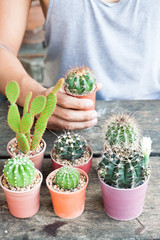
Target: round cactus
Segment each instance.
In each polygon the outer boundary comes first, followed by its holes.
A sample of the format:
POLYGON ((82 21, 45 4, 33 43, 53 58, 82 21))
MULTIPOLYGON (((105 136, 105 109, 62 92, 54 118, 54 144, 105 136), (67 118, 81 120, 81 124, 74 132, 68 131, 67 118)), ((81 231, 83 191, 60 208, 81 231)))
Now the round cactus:
POLYGON ((20 157, 15 157, 11 159, 10 160, 9 158, 4 167, 3 173, 4 171, 4 176, 9 184, 14 187, 23 187, 27 186, 32 183, 35 178, 35 168, 33 162, 26 157, 18 156, 20 157))
POLYGON ((60 159, 70 160, 69 161, 73 162, 77 159, 83 157, 86 149, 87 149, 87 144, 86 140, 81 137, 80 135, 73 133, 67 132, 67 133, 60 135, 56 141, 55 141, 54 145, 54 149, 55 153, 59 156, 60 159))
POLYGON ((93 73, 88 67, 80 66, 81 67, 76 67, 69 70, 70 71, 66 74, 65 83, 65 89, 67 93, 70 93, 74 95, 83 95, 88 94, 95 90, 96 86, 96 79, 93 73))
POLYGON ((140 131, 135 119, 129 115, 128 115, 124 113, 123 114, 119 114, 111 117, 107 122, 106 127, 106 147, 120 146, 121 147, 128 147, 137 148, 139 144, 140 132, 140 131))
POLYGON ((118 188, 133 188, 138 186, 142 184, 146 179, 149 174, 149 169, 146 164, 146 162, 144 158, 144 156, 140 150, 139 151, 130 149, 120 149, 115 147, 111 149, 107 149, 104 155, 102 160, 99 164, 99 172, 100 176, 106 184, 118 188))
POLYGON ((58 188, 63 188, 64 190, 66 189, 71 190, 69 189, 74 189, 78 186, 80 178, 80 175, 78 170, 72 167, 63 167, 59 169, 56 174, 56 184, 60 187, 58 188))

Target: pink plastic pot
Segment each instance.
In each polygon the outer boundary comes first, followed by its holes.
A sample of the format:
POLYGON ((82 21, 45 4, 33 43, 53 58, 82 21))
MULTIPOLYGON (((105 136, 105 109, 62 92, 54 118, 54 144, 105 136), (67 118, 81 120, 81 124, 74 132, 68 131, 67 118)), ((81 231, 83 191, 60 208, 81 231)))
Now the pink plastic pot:
POLYGON ((119 220, 130 220, 136 218, 142 213, 143 209, 145 196, 149 178, 143 184, 136 188, 130 189, 120 189, 112 187, 103 182, 100 177, 99 177, 101 188, 104 206, 104 209, 107 215, 114 219, 119 220))
POLYGON ((4 187, 1 182, 2 176, 1 176, 0 180, 0 184, 5 194, 9 210, 12 215, 18 218, 26 218, 31 217, 37 213, 39 209, 40 205, 40 189, 43 178, 41 172, 39 172, 41 176, 41 180, 36 186, 36 187, 30 190, 19 192, 9 190, 4 187))
MULTIPOLYGON (((29 158, 34 164, 35 168, 36 168, 42 172, 43 163, 44 155, 46 148, 46 144, 44 140, 42 139, 44 146, 43 150, 39 153, 33 156, 30 156, 29 158)), ((8 141, 7 148, 7 152, 8 152, 10 157, 11 157, 12 159, 13 155, 9 150, 9 146, 17 139, 15 138, 13 138, 9 143, 8 141)))
POLYGON ((77 170, 84 175, 86 175, 85 176, 87 180, 85 185, 84 186, 84 187, 77 191, 73 192, 58 192, 53 189, 49 184, 49 179, 53 177, 51 176, 54 176, 58 170, 59 169, 55 170, 49 174, 46 180, 46 184, 50 192, 51 197, 54 210, 56 215, 62 218, 67 219, 72 219, 78 217, 83 213, 85 204, 85 194, 88 183, 88 177, 86 173, 80 169, 77 170))
MULTIPOLYGON (((79 169, 80 169, 84 171, 88 174, 90 170, 92 163, 93 156, 93 152, 91 148, 89 147, 91 154, 89 161, 87 163, 77 166, 72 166, 79 169)), ((53 150, 52 148, 51 153, 51 160, 53 169, 55 170, 59 168, 65 166, 62 164, 57 163, 53 157, 54 148, 53 150)))

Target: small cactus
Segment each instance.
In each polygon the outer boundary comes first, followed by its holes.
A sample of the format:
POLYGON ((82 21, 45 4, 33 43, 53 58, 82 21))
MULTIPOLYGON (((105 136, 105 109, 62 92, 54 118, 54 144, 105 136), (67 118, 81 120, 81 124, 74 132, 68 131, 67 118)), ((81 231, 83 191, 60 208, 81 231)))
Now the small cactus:
POLYGON ((147 178, 149 174, 149 170, 148 165, 145 160, 143 153, 139 150, 139 151, 126 148, 127 149, 123 149, 117 148, 116 147, 111 149, 107 149, 104 153, 102 161, 99 164, 99 172, 100 176, 106 184, 107 184, 113 187, 120 188, 134 188, 142 184, 147 178))
POLYGON ((107 121, 106 128, 106 139, 105 137, 106 143, 106 147, 108 148, 116 146, 125 147, 125 148, 132 147, 133 149, 138 147, 139 144, 140 132, 138 125, 135 119, 129 115, 128 115, 124 113, 122 114, 118 114, 113 116, 107 121))
POLYGON ((19 156, 21 157, 15 157, 11 159, 10 160, 9 158, 4 167, 3 173, 4 171, 4 176, 9 184, 14 187, 25 187, 32 183, 34 181, 35 177, 35 168, 33 162, 26 157, 19 156))
POLYGON ((47 97, 43 96, 39 96, 35 97, 31 103, 31 105, 30 102, 32 96, 32 92, 29 92, 25 100, 22 119, 20 116, 16 102, 18 98, 19 94, 19 86, 17 82, 13 81, 9 83, 8 84, 6 88, 6 95, 11 104, 9 108, 8 115, 8 123, 11 129, 16 133, 16 137, 20 151, 25 154, 27 154, 31 150, 35 150, 39 146, 38 145, 41 140, 46 128, 47 124, 49 118, 53 112, 56 106, 56 93, 60 88, 62 85, 64 81, 64 79, 60 79, 57 83, 53 90, 47 97), (35 116, 37 115, 40 114, 40 116, 37 120, 34 128, 33 137, 30 132, 33 125, 35 116), (30 108, 29 109, 29 104, 30 104, 30 108))
POLYGON ((78 170, 72 167, 63 167, 59 169, 56 174, 56 183, 59 187, 60 188, 65 189, 63 190, 69 189, 67 190, 74 189, 78 186, 80 178, 80 174, 78 170))
POLYGON ((68 160, 74 163, 75 160, 80 158, 84 156, 85 150, 86 150, 88 145, 87 144, 86 140, 81 137, 80 135, 73 133, 67 132, 67 133, 60 135, 57 139, 54 144, 54 152, 58 155, 60 159, 63 159, 68 160))
POLYGON ((80 66, 81 67, 76 67, 69 70, 70 71, 66 74, 65 83, 65 89, 67 93, 70 93, 74 95, 85 95, 90 93, 96 89, 96 79, 93 73, 88 67, 80 66))

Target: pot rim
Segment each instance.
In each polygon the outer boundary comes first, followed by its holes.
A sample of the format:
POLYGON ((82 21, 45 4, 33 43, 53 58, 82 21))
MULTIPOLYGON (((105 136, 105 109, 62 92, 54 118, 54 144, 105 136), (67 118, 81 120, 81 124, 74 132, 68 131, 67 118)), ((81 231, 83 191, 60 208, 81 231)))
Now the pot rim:
POLYGON ((100 178, 99 173, 98 171, 98 177, 100 181, 101 182, 109 188, 114 190, 121 191, 127 191, 125 192, 130 191, 131 191, 141 188, 146 184, 147 184, 150 178, 150 174, 148 177, 145 181, 146 182, 142 182, 144 183, 136 187, 132 188, 116 188, 111 186, 107 184, 100 178))
POLYGON ((41 180, 40 181, 34 188, 24 191, 15 191, 8 189, 4 187, 1 180, 2 180, 3 174, 0 176, 0 185, 4 191, 7 191, 11 193, 19 194, 31 192, 33 191, 41 185, 43 180, 43 176, 41 172, 37 169, 36 169, 40 175, 41 176, 41 180))
MULTIPOLYGON (((46 143, 44 139, 42 137, 41 141, 42 140, 44 144, 43 150, 36 154, 32 156, 28 156, 26 153, 26 156, 30 159, 35 158, 33 157, 38 156, 44 152, 45 152, 46 148, 46 143)), ((16 139, 16 137, 12 138, 8 143, 6 149, 7 147, 7 151, 10 155, 14 155, 10 152, 9 147, 12 141, 13 143, 16 139)))
POLYGON ((69 95, 75 97, 81 97, 85 96, 83 97, 87 96, 92 95, 92 94, 97 92, 97 82, 95 85, 95 89, 89 93, 88 94, 84 94, 80 95, 71 93, 68 91, 66 89, 67 84, 64 82, 64 90, 68 96, 69 95))
MULTIPOLYGON (((92 148, 88 145, 87 145, 89 149, 91 154, 90 155, 89 160, 85 163, 78 165, 70 165, 74 167, 78 167, 85 166, 87 163, 88 165, 88 163, 93 157, 93 152, 92 148)), ((51 160, 58 164, 62 166, 69 166, 67 165, 61 164, 54 160, 54 157, 53 159, 52 154, 54 150, 54 149, 53 147, 50 153, 51 160)))
POLYGON ((85 176, 87 180, 84 186, 80 189, 74 192, 59 192, 53 189, 48 183, 50 178, 54 175, 55 175, 55 173, 60 169, 57 169, 53 171, 47 176, 46 180, 46 184, 49 190, 50 190, 58 194, 63 195, 69 195, 78 193, 82 191, 87 187, 89 180, 88 174, 81 169, 76 169, 85 176))

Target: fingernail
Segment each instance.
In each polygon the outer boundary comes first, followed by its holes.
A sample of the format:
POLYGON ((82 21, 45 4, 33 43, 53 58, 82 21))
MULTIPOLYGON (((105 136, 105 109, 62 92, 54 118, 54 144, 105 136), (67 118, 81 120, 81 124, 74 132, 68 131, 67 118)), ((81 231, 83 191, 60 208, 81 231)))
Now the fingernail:
POLYGON ((92 123, 93 125, 97 124, 97 118, 93 120, 92 119, 92 123))
POLYGON ((92 120, 93 119, 97 118, 97 113, 98 112, 94 111, 91 116, 92 120))
POLYGON ((91 100, 87 101, 86 106, 86 108, 89 108, 93 106, 93 102, 94 101, 91 100))

